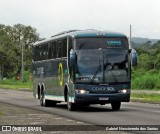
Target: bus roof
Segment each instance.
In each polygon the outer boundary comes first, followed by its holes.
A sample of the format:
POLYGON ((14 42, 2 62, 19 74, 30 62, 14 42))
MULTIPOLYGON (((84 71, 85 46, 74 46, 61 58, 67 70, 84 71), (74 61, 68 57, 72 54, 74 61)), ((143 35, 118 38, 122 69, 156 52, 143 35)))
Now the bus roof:
POLYGON ((115 32, 109 31, 102 31, 91 29, 87 29, 89 30, 75 30, 65 31, 60 33, 53 36, 50 37, 52 38, 42 40, 40 41, 35 42, 33 45, 36 45, 44 43, 50 41, 55 40, 61 38, 63 38, 69 36, 73 38, 86 37, 127 37, 122 33, 115 32))

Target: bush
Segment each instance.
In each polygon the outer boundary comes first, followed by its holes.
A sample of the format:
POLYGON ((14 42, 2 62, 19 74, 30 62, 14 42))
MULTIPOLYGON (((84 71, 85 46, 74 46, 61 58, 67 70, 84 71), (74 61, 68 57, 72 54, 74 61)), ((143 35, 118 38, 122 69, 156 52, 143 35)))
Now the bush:
POLYGON ((131 72, 133 73, 132 77, 133 75, 132 80, 132 89, 152 89, 150 90, 156 89, 156 90, 160 89, 160 82, 159 84, 160 78, 160 71, 156 70, 151 70, 147 72, 143 72, 143 74, 140 69, 140 71, 138 70, 134 71, 131 72))

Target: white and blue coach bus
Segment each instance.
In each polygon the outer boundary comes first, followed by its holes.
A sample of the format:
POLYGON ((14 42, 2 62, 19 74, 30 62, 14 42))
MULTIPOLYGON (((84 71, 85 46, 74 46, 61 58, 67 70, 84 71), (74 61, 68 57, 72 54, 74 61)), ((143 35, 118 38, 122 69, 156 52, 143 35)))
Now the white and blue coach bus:
POLYGON ((74 110, 81 105, 100 104, 102 105, 110 103, 112 107, 112 110, 119 110, 122 102, 130 102, 131 78, 131 63, 136 66, 137 62, 137 53, 132 51, 129 47, 128 38, 123 34, 114 32, 91 30, 72 30, 70 31, 66 31, 56 35, 52 36, 51 38, 36 42, 33 46, 33 51, 32 68, 34 96, 35 97, 40 100, 40 106, 54 106, 58 103, 63 102, 67 102, 67 107, 70 111, 74 110))

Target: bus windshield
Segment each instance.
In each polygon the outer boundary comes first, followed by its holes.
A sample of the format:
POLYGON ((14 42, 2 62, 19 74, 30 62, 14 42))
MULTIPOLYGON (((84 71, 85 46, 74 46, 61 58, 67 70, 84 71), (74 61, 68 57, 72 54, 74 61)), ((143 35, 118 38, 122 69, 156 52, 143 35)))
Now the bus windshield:
MULTIPOLYGON (((101 51, 96 49, 92 50, 93 49, 88 49, 86 50, 79 50, 75 51, 77 52, 77 59, 76 76, 76 80, 80 82, 89 82, 92 78, 95 73, 96 71, 97 73, 98 81, 102 81, 100 80, 102 77, 102 71, 99 66, 102 64, 101 59, 101 51), (98 70, 100 72, 97 72, 97 68, 98 70)), ((96 81, 96 78, 95 79, 96 81)))
MULTIPOLYGON (((109 83, 126 82, 130 82, 130 71, 128 50, 124 49, 127 48, 127 43, 125 44, 118 42, 118 38, 116 44, 113 43, 113 42, 108 42, 107 46, 105 46, 106 39, 102 39, 102 40, 93 38, 93 40, 86 41, 83 39, 86 44, 80 43, 78 43, 78 47, 77 45, 78 50, 76 50, 77 56, 76 76, 76 82, 81 82, 86 83, 90 82, 97 83, 109 83), (110 43, 111 43, 112 47, 108 47, 110 43), (89 46, 95 46, 89 49, 89 46), (86 43, 90 41, 90 44, 86 43), (116 45, 119 46, 120 47, 116 47, 116 45)), ((111 41, 111 39, 107 39, 107 41, 111 41)), ((125 42, 125 41, 126 40, 122 41, 125 42)))
POLYGON ((104 49, 103 52, 104 60, 103 64, 104 62, 104 81, 108 83, 125 82, 130 82, 130 75, 129 71, 130 67, 129 69, 128 51, 126 50, 117 50, 113 49, 107 50, 109 49, 104 49))

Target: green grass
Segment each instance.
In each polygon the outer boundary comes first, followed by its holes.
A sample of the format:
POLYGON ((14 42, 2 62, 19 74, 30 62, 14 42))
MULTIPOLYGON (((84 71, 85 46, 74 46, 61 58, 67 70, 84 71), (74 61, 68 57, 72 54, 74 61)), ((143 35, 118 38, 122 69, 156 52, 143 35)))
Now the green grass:
POLYGON ((23 89, 28 89, 32 90, 33 89, 32 86, 33 85, 31 80, 30 79, 30 71, 26 71, 24 72, 25 74, 25 79, 23 83, 21 80, 20 78, 20 80, 16 80, 14 76, 13 78, 4 80, 0 80, 0 88, 12 89, 16 90, 23 89))
POLYGON ((150 94, 144 93, 135 93, 131 94, 131 99, 132 101, 145 102, 156 103, 160 103, 160 94, 156 94, 154 93, 150 94))
POLYGON ((136 89, 136 90, 140 89, 147 90, 160 90, 160 71, 153 71, 155 70, 145 71, 137 70, 134 72, 133 70, 132 74, 133 72, 132 77, 132 89, 136 89))
POLYGON ((31 81, 27 81, 22 83, 20 80, 8 79, 10 80, 0 80, 0 88, 15 89, 32 89, 32 82, 31 81))

